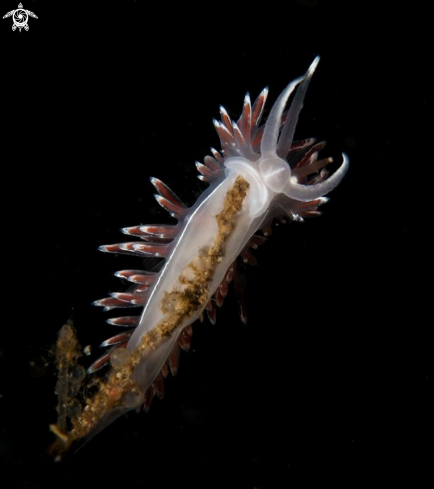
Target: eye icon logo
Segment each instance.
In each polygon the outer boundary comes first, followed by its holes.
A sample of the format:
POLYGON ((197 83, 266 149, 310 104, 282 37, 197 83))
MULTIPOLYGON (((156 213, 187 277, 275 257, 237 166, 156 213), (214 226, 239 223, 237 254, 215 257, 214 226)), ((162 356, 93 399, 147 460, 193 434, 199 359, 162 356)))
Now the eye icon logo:
POLYGON ((3 19, 13 16, 12 17, 13 22, 12 29, 14 31, 18 28, 20 32, 23 27, 27 31, 29 30, 28 21, 29 17, 38 18, 34 13, 28 10, 24 9, 22 3, 18 3, 18 9, 10 11, 3 16, 3 19))

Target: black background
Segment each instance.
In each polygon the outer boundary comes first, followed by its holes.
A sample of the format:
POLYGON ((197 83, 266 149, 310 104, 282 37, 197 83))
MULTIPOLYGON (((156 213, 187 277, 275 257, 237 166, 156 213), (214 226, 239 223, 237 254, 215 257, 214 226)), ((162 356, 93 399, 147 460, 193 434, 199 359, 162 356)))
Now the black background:
MULTIPOLYGON (((431 245, 428 238, 433 194, 431 188, 432 79, 429 74, 428 12, 411 3, 402 8, 392 2, 328 2, 317 0, 254 3, 244 2, 202 4, 128 1, 62 4, 27 0, 24 6, 40 17, 29 21, 29 32, 11 32, 12 19, 1 20, 2 84, 2 336, 0 346, 0 483, 5 488, 135 487, 162 488, 179 484, 191 487, 264 488, 310 486, 314 480, 350 487, 363 481, 428 480, 432 384, 430 331, 431 245), (43 458, 52 437, 47 425, 55 420, 54 371, 49 352, 60 327, 72 316, 83 346, 91 343, 96 358, 98 344, 110 334, 104 314, 90 303, 121 287, 112 271, 141 265, 130 259, 98 253, 97 246, 124 240, 118 228, 142 223, 171 222, 154 200, 149 175, 161 178, 190 205, 202 190, 194 165, 219 143, 211 122, 222 103, 236 119, 247 90, 254 99, 265 85, 270 87, 268 109, 287 83, 304 72, 318 53, 322 58, 308 91, 297 134, 299 138, 311 136, 328 140, 327 153, 338 159, 341 151, 348 153, 351 168, 318 219, 276 227, 272 238, 256 252, 259 266, 246 270, 248 326, 241 325, 233 292, 219 312, 217 325, 195 324, 191 353, 182 355, 179 375, 167 381, 165 401, 155 400, 148 415, 131 413, 107 428, 68 461, 56 464, 43 458)), ((2 2, 3 14, 17 7, 16 2, 2 2)))

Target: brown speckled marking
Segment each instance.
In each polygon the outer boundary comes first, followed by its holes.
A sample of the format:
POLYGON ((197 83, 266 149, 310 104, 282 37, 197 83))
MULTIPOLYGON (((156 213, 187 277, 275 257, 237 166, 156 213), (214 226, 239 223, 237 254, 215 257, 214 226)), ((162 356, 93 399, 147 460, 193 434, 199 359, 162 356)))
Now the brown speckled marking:
POLYGON ((166 292, 161 302, 160 307, 165 314, 165 318, 154 328, 141 338, 141 342, 138 347, 129 354, 125 353, 121 361, 112 362, 112 367, 105 381, 100 382, 98 392, 91 398, 86 399, 86 405, 81 413, 72 420, 73 429, 68 433, 67 442, 63 444, 62 449, 57 442, 56 451, 66 450, 74 440, 84 437, 90 433, 105 413, 119 406, 134 407, 138 406, 143 398, 144 393, 139 390, 133 379, 133 372, 146 353, 155 349, 181 325, 197 311, 203 309, 209 300, 208 284, 212 281, 216 267, 223 260, 225 243, 235 228, 235 216, 241 209, 249 188, 249 184, 242 176, 238 176, 230 189, 226 193, 222 211, 215 217, 218 229, 214 243, 210 248, 200 250, 199 256, 185 267, 179 278, 182 288, 174 288, 171 292, 166 292))

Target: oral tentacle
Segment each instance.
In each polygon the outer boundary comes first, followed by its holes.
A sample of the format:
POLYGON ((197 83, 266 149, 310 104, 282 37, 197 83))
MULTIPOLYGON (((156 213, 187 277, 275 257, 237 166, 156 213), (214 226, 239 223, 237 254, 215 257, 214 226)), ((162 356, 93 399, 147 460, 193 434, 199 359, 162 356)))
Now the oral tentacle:
POLYGON ((300 77, 291 82, 280 95, 272 108, 267 120, 264 130, 261 143, 261 154, 263 158, 276 155, 277 142, 279 134, 279 130, 281 123, 282 115, 289 97, 298 84, 301 83, 304 77, 300 77))
POLYGON ((297 183, 295 177, 291 177, 288 181, 286 186, 283 191, 283 193, 292 199, 300 201, 309 201, 314 200, 327 194, 337 186, 342 179, 349 167, 349 161, 347 156, 343 152, 343 162, 337 171, 325 181, 314 185, 302 185, 297 183))
POLYGON ((289 109, 285 123, 281 131, 276 150, 277 155, 285 159, 291 147, 299 115, 302 109, 304 98, 308 88, 311 79, 321 57, 317 56, 312 63, 307 71, 305 76, 299 86, 289 109))
POLYGON ((302 107, 303 100, 311 78, 319 61, 319 56, 317 56, 307 71, 305 75, 292 81, 280 95, 272 108, 266 123, 261 144, 261 151, 262 157, 266 157, 277 154, 285 158, 291 146, 293 136, 299 113, 302 107), (302 84, 290 109, 283 129, 283 136, 280 137, 281 143, 278 147, 279 131, 283 113, 288 99, 294 90, 300 83, 302 84))

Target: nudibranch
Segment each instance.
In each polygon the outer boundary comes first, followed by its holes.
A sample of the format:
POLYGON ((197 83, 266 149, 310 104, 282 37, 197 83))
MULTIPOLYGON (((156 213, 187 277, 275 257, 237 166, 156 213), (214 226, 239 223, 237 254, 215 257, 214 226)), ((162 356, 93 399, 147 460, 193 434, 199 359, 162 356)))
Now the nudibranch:
MULTIPOLYGON (((141 408, 147 409, 154 395, 163 396, 163 377, 177 372, 180 349, 188 350, 192 333, 192 324, 206 312, 214 324, 216 317, 216 307, 222 305, 230 283, 236 274, 238 256, 248 262, 255 259, 248 249, 257 247, 269 233, 273 219, 284 217, 301 222, 304 217, 319 215, 318 207, 328 200, 325 196, 339 184, 348 168, 348 159, 344 153, 342 165, 330 176, 325 168, 332 158, 319 159, 318 154, 326 144, 312 139, 294 141, 293 137, 307 88, 319 61, 318 56, 304 75, 291 82, 276 100, 264 125, 260 124, 268 92, 265 88, 252 105, 248 94, 245 98, 241 115, 236 122, 232 121, 224 108, 220 107, 221 121, 213 121, 221 142, 221 151, 211 149, 212 156, 206 156, 203 163, 196 163, 200 179, 210 184, 192 207, 188 207, 158 178, 150 178, 158 193, 155 200, 178 221, 175 225, 139 225, 122 229, 123 233, 138 239, 118 244, 101 246, 102 252, 121 253, 143 258, 152 257, 161 258, 159 270, 121 270, 115 274, 130 283, 130 288, 94 302, 106 310, 142 307, 141 315, 124 315, 107 320, 112 325, 124 327, 123 331, 101 344, 109 350, 88 369, 89 376, 106 364, 110 364, 110 370, 99 383, 97 391, 71 422, 71 431, 61 436, 67 445, 78 439, 88 439, 126 411, 141 408), (295 92, 289 109, 285 111, 288 99, 295 92)), ((245 320, 244 307, 241 316, 245 320)))

